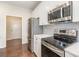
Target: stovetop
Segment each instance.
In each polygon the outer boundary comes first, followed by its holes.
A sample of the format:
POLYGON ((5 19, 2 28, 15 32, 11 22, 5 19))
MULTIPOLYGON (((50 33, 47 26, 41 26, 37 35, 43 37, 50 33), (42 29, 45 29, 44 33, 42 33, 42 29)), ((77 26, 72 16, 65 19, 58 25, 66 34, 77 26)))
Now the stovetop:
POLYGON ((54 39, 58 40, 62 42, 69 43, 70 44, 76 41, 77 37, 76 36, 72 36, 60 34, 54 34, 54 39))
MULTIPOLYGON (((69 41, 63 40, 62 38, 57 38, 51 37, 47 38, 46 38, 42 40, 54 46, 63 50, 67 47, 72 44, 73 41, 76 42, 74 40, 71 42, 67 42, 69 41)), ((68 38, 66 39, 68 40, 68 38)))
POLYGON ((51 40, 43 40, 46 42, 58 48, 62 49, 62 50, 68 46, 68 44, 66 44, 57 40, 56 41, 54 40, 49 41, 51 40))
POLYGON ((55 31, 54 36, 53 37, 45 38, 44 41, 48 42, 48 43, 53 45, 61 49, 63 49, 75 42, 77 41, 77 30, 70 29, 67 29, 63 30, 59 30, 55 31))

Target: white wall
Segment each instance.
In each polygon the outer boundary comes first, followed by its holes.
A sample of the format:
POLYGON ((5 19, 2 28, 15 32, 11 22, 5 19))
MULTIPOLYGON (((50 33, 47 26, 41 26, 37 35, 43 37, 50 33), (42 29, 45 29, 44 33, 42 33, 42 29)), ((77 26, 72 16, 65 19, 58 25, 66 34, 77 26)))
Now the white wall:
POLYGON ((31 15, 31 11, 27 9, 22 8, 10 5, 2 3, 0 3, 0 48, 2 48, 6 47, 6 17, 7 15, 11 16, 15 16, 22 17, 23 21, 22 19, 22 41, 23 45, 24 43, 28 43, 27 38, 28 30, 28 26, 27 28, 28 24, 28 19, 31 15))

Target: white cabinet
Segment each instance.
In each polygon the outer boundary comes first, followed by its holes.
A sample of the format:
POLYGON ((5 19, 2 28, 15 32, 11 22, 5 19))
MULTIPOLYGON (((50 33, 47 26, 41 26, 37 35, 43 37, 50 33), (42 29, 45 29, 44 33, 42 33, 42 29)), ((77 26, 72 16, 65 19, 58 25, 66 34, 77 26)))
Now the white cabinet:
POLYGON ((41 3, 41 5, 39 17, 39 25, 47 25, 48 23, 48 13, 44 3, 41 3))
POLYGON ((48 23, 47 16, 47 11, 44 3, 41 2, 35 9, 32 13, 32 17, 36 17, 35 18, 39 17, 39 25, 46 25, 48 23))
POLYGON ((36 53, 37 47, 36 49, 37 41, 36 43, 37 40, 35 35, 34 38, 34 53, 36 53))
POLYGON ((72 9, 73 13, 73 22, 79 22, 79 1, 73 1, 73 11, 72 9))
POLYGON ((37 40, 37 46, 36 44, 37 52, 37 56, 40 57, 41 57, 41 39, 39 37, 37 40))
POLYGON ((37 57, 41 57, 41 41, 43 38, 52 37, 52 35, 42 34, 37 34, 39 35, 34 35, 34 48, 33 52, 35 53, 37 57))
POLYGON ((34 53, 38 56, 36 57, 41 57, 41 39, 35 36, 34 39, 34 53))

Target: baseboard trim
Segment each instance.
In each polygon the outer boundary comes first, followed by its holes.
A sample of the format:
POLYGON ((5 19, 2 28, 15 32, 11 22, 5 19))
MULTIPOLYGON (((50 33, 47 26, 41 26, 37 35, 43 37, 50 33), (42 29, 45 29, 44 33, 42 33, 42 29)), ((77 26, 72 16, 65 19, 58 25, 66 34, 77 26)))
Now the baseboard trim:
POLYGON ((2 49, 6 48, 6 44, 5 46, 1 47, 0 48, 1 49, 2 49))
POLYGON ((6 49, 6 47, 2 48, 0 48, 0 51, 2 51, 6 49))
POLYGON ((28 42, 23 42, 22 40, 22 44, 28 44, 28 42))
POLYGON ((27 43, 22 43, 22 45, 28 44, 27 45, 29 44, 27 43))

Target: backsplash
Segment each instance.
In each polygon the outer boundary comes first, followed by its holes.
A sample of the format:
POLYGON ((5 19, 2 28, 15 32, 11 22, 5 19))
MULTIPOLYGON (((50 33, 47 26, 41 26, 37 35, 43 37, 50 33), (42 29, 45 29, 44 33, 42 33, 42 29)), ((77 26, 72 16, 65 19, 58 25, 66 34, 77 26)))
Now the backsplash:
POLYGON ((75 22, 77 23, 53 23, 52 25, 48 25, 43 27, 44 31, 43 29, 44 34, 49 34, 53 35, 55 31, 56 33, 56 30, 65 29, 74 29, 78 31, 78 42, 79 40, 79 22, 75 22))

